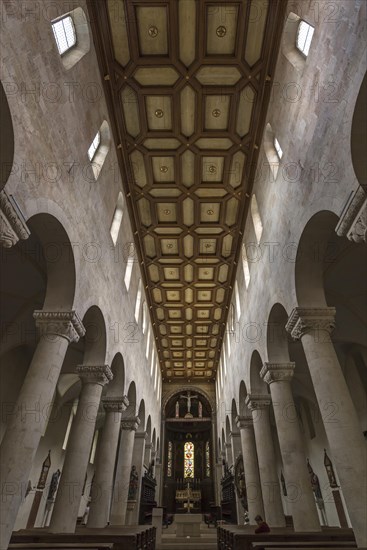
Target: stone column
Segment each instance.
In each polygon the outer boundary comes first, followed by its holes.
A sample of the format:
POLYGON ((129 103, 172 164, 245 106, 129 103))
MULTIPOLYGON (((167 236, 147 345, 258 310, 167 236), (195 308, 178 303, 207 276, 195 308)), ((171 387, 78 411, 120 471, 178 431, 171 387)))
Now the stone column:
POLYGON ((139 520, 139 513, 141 493, 141 489, 143 472, 143 468, 145 449, 147 434, 146 432, 136 432, 135 437, 133 453, 132 461, 132 465, 135 465, 138 476, 138 488, 136 496, 136 504, 134 508, 129 515, 129 520, 128 524, 133 525, 138 524, 139 520))
POLYGON ((50 524, 50 531, 57 533, 73 533, 75 530, 85 476, 87 469, 95 429, 95 425, 99 407, 103 386, 114 378, 108 365, 99 366, 79 365, 76 370, 82 381, 82 389, 75 418, 71 430, 58 490, 50 524))
POLYGON ((286 327, 294 339, 301 339, 322 417, 334 464, 336 468, 358 546, 367 546, 367 501, 361 493, 361 482, 365 481, 367 476, 366 467, 366 447, 352 400, 331 339, 330 334, 335 324, 335 308, 330 307, 320 308, 297 308, 292 311, 286 327))
POLYGON ((232 445, 231 441, 229 441, 225 443, 225 453, 226 459, 228 466, 229 467, 233 465, 234 465, 233 454, 232 449, 232 445))
POLYGON ((87 523, 88 527, 105 527, 108 522, 112 494, 114 469, 121 423, 122 413, 129 404, 127 397, 123 396, 119 398, 115 397, 103 398, 103 406, 106 412, 101 440, 97 450, 95 475, 92 487, 91 496, 90 509, 87 523))
MULTIPOLYGON (((241 453, 241 446, 240 433, 231 431, 230 435, 232 448, 233 464, 234 466, 238 457, 241 453)), ((237 523, 242 526, 244 522, 244 510, 236 490, 236 499, 237 519, 237 523)), ((233 474, 235 471, 233 467, 233 474)))
POLYGON ((317 531, 321 529, 312 488, 310 482, 306 459, 303 448, 303 441, 299 426, 290 383, 294 373, 295 363, 265 363, 260 373, 265 382, 270 385, 270 389, 282 459, 287 490, 287 498, 291 506, 294 527, 295 531, 317 531))
POLYGON ((148 442, 147 441, 145 445, 144 460, 144 464, 148 467, 151 461, 152 457, 152 450, 153 446, 152 443, 148 442))
POLYGON ((255 517, 258 515, 265 516, 264 511, 258 464, 254 431, 252 418, 248 418, 243 416, 237 416, 236 419, 237 426, 240 431, 242 451, 244 463, 245 477, 248 507, 249 520, 251 525, 256 525, 255 517))
POLYGON ((270 396, 253 394, 246 397, 246 403, 251 411, 253 416, 253 422, 257 452, 264 510, 266 521, 273 527, 285 527, 285 518, 282 505, 279 482, 276 469, 276 464, 274 447, 272 438, 269 414, 269 408, 271 401, 270 396))
POLYGON ((156 488, 155 499, 157 503, 157 507, 162 505, 161 498, 161 487, 162 469, 162 465, 160 462, 160 458, 157 456, 155 460, 155 474, 156 484, 157 482, 156 488))
POLYGON ((135 431, 137 430, 140 424, 140 418, 136 416, 132 418, 123 418, 121 424, 121 433, 115 478, 114 483, 110 520, 110 525, 124 525, 126 517, 126 509, 128 497, 128 493, 133 452, 135 431))
POLYGON ((29 238, 30 232, 23 215, 13 197, 8 195, 3 188, 0 192, 0 245, 6 248, 14 246, 20 239, 24 240, 29 238))
POLYGON ((83 325, 75 311, 55 312, 35 311, 34 317, 41 334, 39 341, 19 394, 18 400, 12 413, 0 448, 1 474, 1 500, 0 504, 1 534, 1 550, 7 549, 19 508, 24 498, 33 461, 41 437, 44 432, 48 416, 48 409, 51 404, 67 348, 70 342, 77 341, 85 332, 83 325))

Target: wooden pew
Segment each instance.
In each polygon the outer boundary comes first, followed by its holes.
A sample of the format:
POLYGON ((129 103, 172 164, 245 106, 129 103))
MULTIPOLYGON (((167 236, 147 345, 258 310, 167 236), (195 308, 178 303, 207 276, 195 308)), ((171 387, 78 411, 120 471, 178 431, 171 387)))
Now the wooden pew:
POLYGON ((155 550, 156 538, 156 530, 154 527, 140 526, 124 526, 120 527, 110 527, 103 529, 77 528, 76 532, 72 534, 62 533, 58 534, 50 533, 42 529, 38 529, 14 532, 10 542, 11 545, 18 544, 28 545, 31 544, 46 544, 51 549, 53 544, 60 544, 62 548, 68 546, 73 549, 82 548, 84 543, 88 546, 84 547, 90 549, 98 548, 104 544, 110 545, 111 550, 155 550))
POLYGON ((356 548, 354 535, 352 529, 333 529, 323 530, 319 532, 297 532, 283 529, 273 530, 269 533, 256 534, 245 528, 225 525, 227 526, 218 526, 218 550, 254 550, 259 547, 263 548, 267 547, 279 550, 279 548, 313 548, 330 548, 330 546, 345 548, 346 545, 352 548, 356 548))

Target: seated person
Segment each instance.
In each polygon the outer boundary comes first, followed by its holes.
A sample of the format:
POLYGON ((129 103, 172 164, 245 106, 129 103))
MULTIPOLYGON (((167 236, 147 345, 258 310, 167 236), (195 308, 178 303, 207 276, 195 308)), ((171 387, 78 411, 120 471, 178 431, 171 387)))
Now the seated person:
POLYGON ((266 533, 270 532, 270 528, 266 522, 264 521, 260 515, 255 516, 255 520, 258 525, 258 528, 254 530, 256 534, 262 533, 266 533))

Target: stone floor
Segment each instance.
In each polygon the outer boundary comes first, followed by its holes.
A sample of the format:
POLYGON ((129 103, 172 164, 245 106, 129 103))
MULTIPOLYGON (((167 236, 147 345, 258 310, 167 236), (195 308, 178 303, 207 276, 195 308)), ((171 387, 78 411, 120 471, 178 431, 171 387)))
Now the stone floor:
POLYGON ((162 536, 162 543, 157 546, 157 550, 186 550, 199 548, 203 550, 217 550, 217 534, 216 529, 212 526, 208 528, 203 522, 200 529, 201 535, 200 537, 187 537, 183 538, 175 536, 175 526, 173 522, 167 529, 163 529, 162 536))

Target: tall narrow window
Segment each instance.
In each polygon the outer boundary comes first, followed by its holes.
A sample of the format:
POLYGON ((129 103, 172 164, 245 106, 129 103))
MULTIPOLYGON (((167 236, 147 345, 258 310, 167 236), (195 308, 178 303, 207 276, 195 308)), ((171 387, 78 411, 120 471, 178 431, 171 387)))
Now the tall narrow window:
POLYGON ((250 275, 249 264, 247 256, 246 245, 247 244, 243 243, 242 248, 242 260, 244 276, 246 288, 248 288, 250 281, 250 275))
POLYGON ((239 295, 238 284, 236 280, 235 282, 235 289, 234 287, 235 293, 236 309, 237 319, 240 319, 241 313, 240 297, 239 295))
POLYGON ((91 162, 95 156, 99 146, 101 142, 101 135, 100 131, 98 131, 90 146, 88 150, 88 157, 91 162))
POLYGON ((187 478, 194 478, 194 444, 191 442, 186 442, 184 446, 184 477, 187 478))
POLYGON ((307 57, 309 53, 310 47, 314 32, 315 28, 305 22, 306 21, 301 20, 298 27, 297 37, 296 41, 296 45, 298 49, 303 55, 307 57))
POLYGON ((110 230, 111 237, 113 241, 114 245, 116 245, 121 225, 123 215, 123 211, 124 203, 122 192, 119 192, 116 205, 110 230))
POLYGON ((206 443, 205 452, 205 456, 206 470, 205 468, 206 473, 206 477, 208 477, 208 479, 211 475, 210 460, 210 445, 208 440, 206 443))
POLYGON ((281 160, 283 156, 283 151, 277 139, 278 138, 274 138, 274 146, 277 154, 279 158, 279 160, 281 160))
POLYGON ((134 263, 135 255, 135 247, 133 243, 130 243, 128 250, 128 255, 127 262, 124 279, 125 285, 127 289, 128 291, 129 289, 131 279, 132 271, 134 263))
POLYGON ((149 356, 150 342, 151 329, 149 325, 147 337, 146 354, 146 355, 147 360, 149 356))
POLYGON ((150 374, 151 378, 153 376, 155 361, 155 352, 154 345, 153 345, 151 357, 151 365, 150 374))
POLYGON ((144 301, 143 304, 143 313, 142 328, 143 334, 145 334, 147 326, 148 318, 148 314, 146 301, 144 301))
POLYGON ((52 23, 52 28, 57 46, 60 55, 62 55, 76 45, 76 33, 72 17, 68 15, 57 20, 52 23))
POLYGON ((141 303, 142 299, 142 282, 140 278, 139 281, 136 299, 135 310, 135 319, 137 323, 139 322, 140 310, 141 303))
POLYGON ((173 461, 173 445, 171 441, 169 441, 168 444, 167 463, 167 477, 172 477, 173 469, 172 471, 173 461))
POLYGON ((260 242, 263 230, 263 226, 258 206, 257 200, 255 195, 253 195, 251 201, 251 212, 257 243, 259 244, 260 242))

